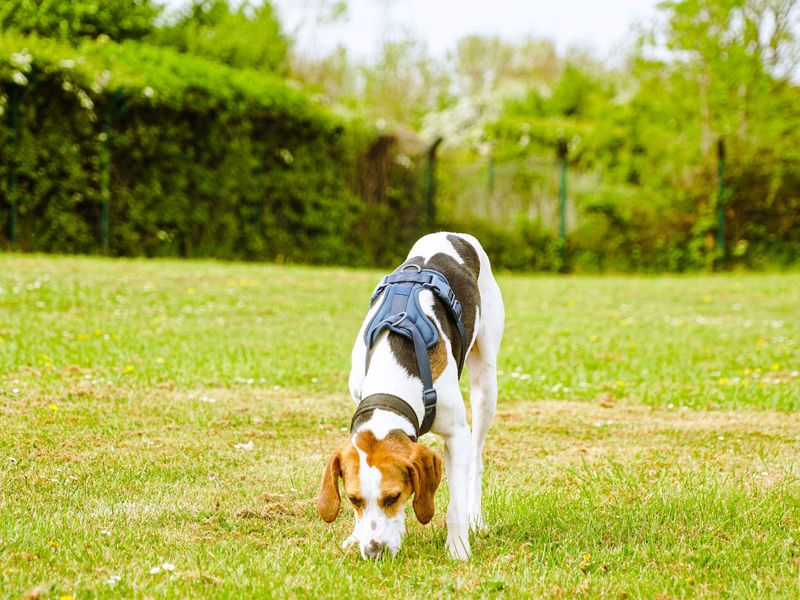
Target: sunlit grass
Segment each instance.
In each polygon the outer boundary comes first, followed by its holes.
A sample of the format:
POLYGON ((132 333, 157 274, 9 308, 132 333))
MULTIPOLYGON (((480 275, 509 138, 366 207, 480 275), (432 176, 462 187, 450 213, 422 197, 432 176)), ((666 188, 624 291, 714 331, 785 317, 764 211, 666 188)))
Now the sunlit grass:
POLYGON ((474 558, 467 564, 454 564, 444 553, 446 485, 439 491, 435 521, 425 528, 413 522, 398 559, 371 564, 337 548, 352 526, 348 514, 329 527, 316 517, 313 502, 324 460, 341 438, 352 411, 346 392, 350 347, 379 272, 253 265, 1 256, 0 271, 0 589, 10 598, 34 591, 45 597, 165 597, 288 595, 303 596, 532 595, 797 597, 800 572, 800 417, 800 322, 797 318, 798 275, 738 275, 715 277, 612 278, 500 277, 509 315, 501 362, 499 414, 487 442, 487 517, 491 529, 474 539, 474 558))

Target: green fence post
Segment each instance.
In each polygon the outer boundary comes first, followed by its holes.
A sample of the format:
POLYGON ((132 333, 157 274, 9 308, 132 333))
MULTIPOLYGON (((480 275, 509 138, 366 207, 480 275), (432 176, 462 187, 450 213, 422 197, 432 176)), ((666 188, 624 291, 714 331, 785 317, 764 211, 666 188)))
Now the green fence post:
POLYGON ((559 184, 559 235, 561 259, 561 271, 566 270, 566 253, 567 241, 566 220, 567 198, 567 167, 568 147, 565 138, 559 138, 557 145, 557 155, 559 162, 559 169, 560 173, 559 184))
POLYGON ((726 190, 725 181, 726 159, 726 150, 724 138, 720 138, 717 145, 718 161, 718 182, 717 207, 716 259, 714 263, 723 264, 725 260, 725 212, 726 190))
POLYGON ((111 127, 125 114, 128 109, 123 91, 117 91, 106 110, 103 120, 103 129, 100 135, 100 146, 98 150, 99 159, 101 211, 100 220, 100 242, 102 251, 105 255, 108 251, 110 232, 110 167, 111 161, 110 138, 111 127))
POLYGON ((100 227, 100 243, 103 254, 107 254, 109 242, 109 214, 110 192, 110 160, 109 156, 110 152, 109 145, 110 119, 110 115, 106 115, 103 124, 103 130, 100 136, 99 161, 100 190, 101 204, 100 227))
POLYGON ((443 138, 439 137, 433 143, 428 150, 427 155, 427 163, 425 185, 425 200, 427 220, 427 228, 432 231, 436 218, 435 195, 436 197, 436 155, 439 145, 443 142, 443 138))
POLYGON ((9 122, 12 132, 10 152, 11 161, 9 177, 9 201, 8 232, 9 241, 12 247, 16 247, 17 237, 17 172, 19 129, 19 122, 18 109, 23 93, 22 91, 16 89, 9 96, 9 122))

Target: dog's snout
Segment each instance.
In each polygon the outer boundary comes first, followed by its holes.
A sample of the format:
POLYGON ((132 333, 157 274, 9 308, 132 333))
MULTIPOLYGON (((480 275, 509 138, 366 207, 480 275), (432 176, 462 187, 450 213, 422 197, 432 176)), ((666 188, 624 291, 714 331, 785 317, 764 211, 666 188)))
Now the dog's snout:
POLYGON ((385 548, 385 544, 380 542, 375 539, 371 539, 364 549, 364 553, 367 557, 371 558, 375 558, 382 554, 382 553, 385 548))

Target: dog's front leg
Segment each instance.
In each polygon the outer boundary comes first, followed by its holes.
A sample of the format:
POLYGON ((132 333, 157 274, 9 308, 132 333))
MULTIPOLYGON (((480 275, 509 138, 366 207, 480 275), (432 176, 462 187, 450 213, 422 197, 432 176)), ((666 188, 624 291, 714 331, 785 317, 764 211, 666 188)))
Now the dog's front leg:
POLYGON ((459 425, 450 436, 445 438, 445 465, 450 496, 446 520, 447 524, 447 540, 446 547, 452 557, 457 559, 464 560, 468 559, 471 554, 469 539, 469 497, 470 445, 471 439, 470 432, 465 419, 463 424, 459 425))

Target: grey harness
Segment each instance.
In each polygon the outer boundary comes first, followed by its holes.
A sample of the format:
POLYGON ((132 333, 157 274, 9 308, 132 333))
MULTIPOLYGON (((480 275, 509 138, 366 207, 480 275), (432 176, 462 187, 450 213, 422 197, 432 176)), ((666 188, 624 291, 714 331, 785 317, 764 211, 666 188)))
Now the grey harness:
POLYGON ((444 275, 432 269, 425 269, 415 264, 408 264, 383 278, 372 294, 371 307, 382 293, 382 302, 365 329, 364 340, 367 348, 366 355, 365 374, 369 366, 371 350, 381 333, 387 329, 412 341, 423 387, 422 397, 425 410, 423 420, 420 425, 416 414, 409 404, 398 397, 387 394, 376 394, 362 399, 351 422, 351 432, 377 408, 392 411, 408 419, 414 425, 417 438, 429 431, 435 418, 437 396, 434 387, 428 350, 436 346, 439 340, 438 330, 435 325, 423 311, 419 302, 419 294, 424 290, 430 290, 443 305, 457 328, 460 339, 460 355, 458 359, 458 374, 460 378, 467 350, 466 333, 462 317, 462 308, 444 275))

